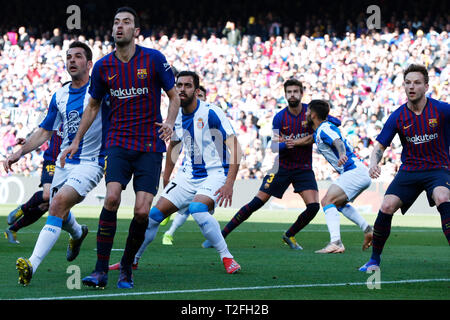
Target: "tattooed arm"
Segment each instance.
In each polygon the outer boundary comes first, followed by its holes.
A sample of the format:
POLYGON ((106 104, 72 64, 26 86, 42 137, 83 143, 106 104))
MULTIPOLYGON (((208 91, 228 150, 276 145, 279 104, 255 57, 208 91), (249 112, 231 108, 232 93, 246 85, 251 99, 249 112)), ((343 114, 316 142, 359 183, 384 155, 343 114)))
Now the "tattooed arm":
POLYGON ((371 178, 375 179, 379 177, 381 173, 381 169, 379 165, 378 164, 381 160, 386 149, 386 147, 379 143, 376 143, 376 144, 372 152, 370 159, 369 174, 371 178))
POLYGON ((333 145, 337 150, 339 155, 339 159, 337 165, 340 166, 344 165, 347 162, 348 158, 346 154, 346 150, 344 142, 340 139, 336 139, 333 141, 333 145))

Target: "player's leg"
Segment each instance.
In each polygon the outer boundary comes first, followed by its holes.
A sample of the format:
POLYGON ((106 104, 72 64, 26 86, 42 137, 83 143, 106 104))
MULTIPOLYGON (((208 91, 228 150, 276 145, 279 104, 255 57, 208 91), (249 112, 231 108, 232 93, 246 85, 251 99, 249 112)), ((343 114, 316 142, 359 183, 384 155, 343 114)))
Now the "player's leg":
MULTIPOLYGON (((257 194, 251 201, 239 209, 239 210, 223 229, 222 234, 225 238, 237 227, 251 216, 255 212, 261 208, 269 200, 271 196, 274 196, 281 199, 284 193, 288 187, 290 182, 289 179, 289 173, 280 169, 279 172, 267 174, 264 178, 257 194)), ((209 247, 204 242, 203 247, 209 247)))
POLYGON ((32 277, 43 260, 51 250, 59 237, 61 232, 63 222, 72 207, 82 199, 78 193, 70 186, 63 186, 55 195, 50 206, 49 213, 46 224, 41 231, 37 240, 32 254, 29 259, 19 258, 16 263, 19 273, 19 282, 24 285, 28 285, 32 277))
POLYGON ((390 234, 393 215, 398 209, 401 209, 402 213, 406 213, 409 208, 424 189, 423 182, 423 174, 420 172, 409 172, 400 170, 396 175, 386 191, 381 207, 379 211, 373 227, 373 239, 371 260, 358 270, 365 271, 379 268, 381 260, 381 255, 387 240, 390 234))
POLYGON ((435 187, 432 194, 433 199, 436 205, 441 217, 442 229, 450 246, 450 192, 449 188, 450 182, 448 182, 447 187, 441 186, 435 187))
POLYGON ((126 268, 131 269, 138 250, 143 247, 143 251, 148 244, 153 240, 154 236, 148 234, 151 224, 149 220, 149 215, 150 209, 154 196, 153 194, 141 191, 136 192, 136 199, 134 211, 134 216, 129 227, 129 231, 125 247, 124 253, 121 260, 121 268, 126 268))
POLYGON ((330 236, 330 241, 327 246, 320 250, 316 251, 316 253, 343 253, 345 249, 341 240, 340 229, 340 217, 339 212, 337 208, 347 201, 347 196, 343 190, 336 184, 332 184, 329 188, 326 194, 321 201, 321 204, 323 208, 325 215, 327 226, 330 236))
POLYGON ((121 266, 119 280, 117 284, 118 288, 132 288, 134 285, 132 278, 132 266, 135 256, 145 239, 146 231, 149 225, 149 214, 153 199, 157 192, 159 187, 162 161, 162 153, 148 152, 138 152, 130 162, 133 170, 133 186, 136 196, 134 211, 134 216, 130 224, 128 236, 126 242, 124 253, 121 260, 121 266))
POLYGON ((173 243, 173 235, 177 229, 183 225, 187 220, 189 216, 189 213, 186 208, 185 210, 181 210, 176 213, 171 225, 169 229, 165 232, 163 236, 162 243, 164 245, 172 245, 173 243))
POLYGON ((345 194, 347 198, 341 201, 332 199, 328 202, 335 204, 339 211, 348 219, 360 227, 364 234, 363 250, 364 250, 371 246, 373 235, 373 229, 356 209, 348 203, 353 201, 365 190, 370 186, 371 182, 367 167, 358 161, 359 162, 355 162, 356 168, 345 172, 339 176, 339 178, 333 183, 340 187, 345 194))
POLYGON ((16 233, 21 229, 34 223, 43 215, 47 212, 49 205, 49 201, 50 189, 51 183, 45 183, 43 186, 43 190, 38 192, 34 194, 32 198, 35 198, 37 193, 41 192, 43 201, 35 206, 27 208, 27 210, 23 210, 23 214, 21 218, 14 222, 5 233, 9 232, 8 237, 8 241, 13 242, 20 243, 16 239, 16 233), (14 242, 10 240, 15 240, 14 242))
POLYGON ((96 241, 97 243, 97 259, 94 271, 88 276, 82 279, 84 285, 95 287, 105 287, 107 283, 107 273, 109 269, 109 261, 117 226, 117 213, 121 200, 121 192, 125 189, 131 178, 133 173, 130 161, 132 155, 125 149, 118 147, 107 148, 107 156, 105 159, 105 171, 106 193, 103 206, 99 218, 96 241))
POLYGON ((106 186, 106 193, 104 203, 104 205, 100 214, 97 235, 97 260, 94 272, 97 273, 107 273, 109 265, 109 261, 115 235, 117 226, 117 213, 121 200, 121 194, 123 187, 121 183, 117 182, 108 182, 106 186))
POLYGON ((220 256, 220 258, 223 262, 227 273, 233 274, 240 270, 240 266, 236 262, 230 252, 229 252, 227 244, 220 230, 220 226, 217 220, 209 212, 215 205, 215 199, 209 196, 202 194, 197 194, 192 202, 189 206, 189 211, 193 218, 199 226, 203 235, 209 242, 216 249, 220 256))
POLYGON ((299 215, 297 219, 285 233, 282 238, 285 243, 292 249, 301 250, 302 248, 297 242, 294 236, 305 227, 313 220, 320 208, 318 188, 314 173, 312 170, 297 170, 294 172, 290 172, 288 181, 292 183, 295 192, 299 194, 303 200, 307 208, 299 215))
POLYGON ((320 208, 318 197, 318 190, 302 190, 299 194, 305 203, 306 209, 299 215, 297 219, 290 227, 283 236, 283 241, 293 249, 298 250, 302 250, 302 247, 296 242, 295 235, 308 225, 316 215, 320 208))
POLYGON ((265 192, 259 190, 255 197, 248 203, 242 207, 238 211, 222 230, 222 234, 224 238, 242 223, 248 219, 251 215, 262 207, 269 200, 271 196, 265 192))
POLYGON ((170 200, 166 198, 167 194, 163 194, 158 200, 157 204, 150 210, 147 229, 145 233, 145 239, 142 244, 135 256, 134 263, 137 264, 142 255, 146 248, 154 239, 160 226, 161 222, 173 213, 178 211, 178 207, 170 200))
POLYGON ((348 219, 360 227, 360 228, 364 233, 364 240, 362 248, 364 250, 368 249, 372 245, 373 235, 373 229, 360 213, 357 210, 357 209, 348 203, 338 208, 339 211, 348 219))

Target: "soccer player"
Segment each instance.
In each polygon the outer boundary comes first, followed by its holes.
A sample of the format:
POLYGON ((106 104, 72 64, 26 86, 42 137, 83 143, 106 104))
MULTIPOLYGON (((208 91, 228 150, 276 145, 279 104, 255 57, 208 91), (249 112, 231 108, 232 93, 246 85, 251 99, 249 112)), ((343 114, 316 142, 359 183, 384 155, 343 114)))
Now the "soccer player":
MULTIPOLYGON (((242 207, 222 230, 222 235, 225 237, 260 208, 273 196, 281 198, 291 183, 294 188, 294 192, 298 193, 305 203, 306 208, 299 216, 295 223, 283 234, 282 239, 293 250, 303 250, 297 242, 294 236, 307 225, 316 215, 320 207, 318 189, 314 173, 312 169, 312 156, 313 130, 307 124, 306 117, 307 105, 301 103, 303 92, 303 86, 301 82, 295 79, 289 79, 284 84, 285 97, 288 102, 288 106, 276 114, 273 120, 273 126, 274 138, 271 145, 272 150, 279 153, 273 167, 264 178, 258 193, 251 201, 242 207)), ((205 248, 211 247, 210 242, 206 241, 201 245, 205 248)), ((330 120, 340 125, 340 121, 330 116, 330 120)))
MULTIPOLYGON (((162 245, 173 245, 173 235, 177 229, 183 225, 187 220, 189 216, 189 212, 186 210, 177 212, 170 227, 164 234, 162 240, 162 245)), ((200 100, 204 102, 206 101, 206 90, 201 84, 196 92, 195 90, 196 97, 200 100)), ((134 262, 136 264, 140 256, 138 252, 134 262)), ((169 219, 169 217, 165 219, 169 219)))
POLYGON ((121 198, 121 194, 133 176, 133 187, 135 194, 134 216, 130 224, 128 236, 121 262, 121 269, 117 288, 133 288, 132 263, 135 255, 142 243, 148 224, 148 217, 152 201, 157 192, 161 173, 162 153, 166 151, 165 140, 169 139, 173 132, 173 127, 179 108, 179 99, 174 86, 175 80, 171 67, 161 52, 136 45, 135 41, 140 32, 138 18, 135 11, 128 7, 122 7, 117 10, 114 18, 112 34, 116 45, 116 50, 97 61, 93 67, 89 102, 81 120, 80 127, 71 145, 62 153, 69 154, 69 158, 75 155, 81 146, 80 141, 92 123, 100 108, 100 102, 106 94, 110 94, 111 113, 110 117, 111 121, 106 140, 107 156, 105 177, 106 185, 106 194, 103 207, 100 214, 97 236, 97 260, 94 271, 88 276, 82 279, 84 285, 104 288, 107 284, 110 255, 116 230, 117 214, 121 198), (163 124, 160 110, 161 90, 166 92, 170 100, 167 119, 163 124))
POLYGON ((371 155, 369 171, 370 176, 375 179, 380 176, 381 170, 378 164, 381 160, 384 152, 390 145, 395 135, 398 134, 403 148, 401 156, 402 164, 393 180, 386 191, 382 204, 374 225, 372 254, 370 260, 358 270, 365 272, 379 269, 382 251, 390 234, 393 215, 399 208, 404 215, 423 190, 425 189, 430 206, 436 205, 441 217, 442 229, 450 245, 450 163, 449 150, 450 128, 450 104, 425 96, 429 88, 429 79, 426 66, 411 64, 404 72, 404 88, 407 98, 407 102, 399 107, 390 115, 377 139, 377 143, 371 155))
POLYGON ((371 182, 367 167, 359 160, 354 152, 352 147, 342 136, 338 128, 327 120, 330 108, 329 102, 321 100, 313 100, 308 105, 308 109, 306 114, 308 123, 314 130, 313 138, 318 150, 340 175, 338 179, 330 186, 326 194, 321 201, 330 235, 330 241, 328 245, 315 253, 341 253, 345 252, 345 248, 341 240, 340 229, 340 218, 339 211, 343 213, 346 217, 360 227, 365 234, 363 246, 363 250, 367 249, 371 244, 373 234, 371 227, 355 208, 347 203, 352 201, 362 192, 370 186, 371 182))
MULTIPOLYGON (((46 213, 49 207, 50 193, 50 189, 55 170, 56 159, 60 152, 60 146, 62 142, 62 127, 53 131, 48 147, 44 153, 43 158, 44 158, 41 176, 40 186, 42 190, 36 192, 29 200, 12 211, 8 216, 7 221, 10 227, 3 233, 10 243, 18 244, 17 236, 17 232, 21 229, 32 224, 37 221, 40 217, 46 213)), ((26 140, 19 139, 18 144, 24 144, 26 140)))
POLYGON ((182 107, 175 123, 175 133, 168 148, 165 168, 163 178, 165 188, 156 205, 151 210, 146 238, 140 250, 145 250, 146 246, 152 242, 162 221, 176 211, 187 209, 200 228, 204 236, 218 252, 227 272, 231 274, 238 272, 240 267, 229 251, 226 242, 221 233, 219 223, 209 212, 217 205, 226 207, 231 204, 234 183, 238 172, 242 152, 232 126, 221 109, 214 105, 205 103, 197 98, 199 83, 199 77, 195 72, 183 71, 177 75, 176 87, 180 97, 182 107), (181 146, 186 150, 182 166, 174 179, 169 182, 170 177, 179 155, 181 146))
MULTIPOLYGON (((104 165, 104 127, 107 123, 107 108, 102 108, 102 112, 97 115, 93 126, 87 133, 81 144, 79 151, 66 161, 62 161, 63 152, 58 157, 51 187, 49 213, 46 224, 41 231, 37 240, 31 258, 17 258, 16 267, 19 273, 19 284, 28 285, 40 264, 50 251, 59 237, 62 229, 70 233, 72 245, 68 245, 67 260, 71 261, 76 258, 80 250, 81 243, 88 233, 87 227, 78 225, 74 215, 69 212, 72 207, 83 200, 89 191, 93 189, 100 181, 103 175, 104 165)), ((72 142, 79 127, 81 117, 88 102, 89 72, 92 67, 92 51, 85 43, 75 41, 71 43, 66 55, 67 61, 67 69, 72 81, 61 88, 52 97, 47 115, 37 130, 18 151, 8 157, 4 164, 5 171, 10 170, 12 164, 19 160, 21 156, 33 150, 50 138, 54 130, 62 124, 64 137, 61 147, 62 151, 72 142)))

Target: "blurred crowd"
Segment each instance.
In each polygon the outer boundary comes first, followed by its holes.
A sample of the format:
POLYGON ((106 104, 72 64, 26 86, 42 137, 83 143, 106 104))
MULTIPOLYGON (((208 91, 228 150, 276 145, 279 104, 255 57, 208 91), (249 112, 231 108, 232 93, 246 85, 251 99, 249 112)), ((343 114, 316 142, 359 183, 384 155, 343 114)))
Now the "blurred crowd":
MULTIPOLYGON (((317 98, 329 100, 333 106, 331 113, 342 121, 341 132, 354 147, 357 154, 367 163, 375 140, 389 114, 407 100, 402 87, 404 69, 411 63, 423 64, 428 68, 430 77, 429 97, 450 102, 448 84, 450 76, 449 58, 450 46, 450 24, 444 18, 438 28, 431 26, 426 29, 419 23, 412 20, 400 28, 393 23, 378 30, 367 30, 360 24, 348 23, 344 34, 339 35, 324 24, 301 33, 273 22, 262 32, 250 32, 248 27, 240 29, 233 21, 224 22, 222 30, 200 35, 195 32, 143 33, 138 39, 138 44, 160 50, 177 70, 193 70, 200 74, 203 86, 207 89, 207 101, 219 105, 231 120, 245 154, 238 179, 261 179, 273 163, 274 157, 270 150, 272 117, 287 105, 283 88, 284 81, 292 77, 299 79, 304 85, 303 104, 317 98)), ((115 49, 109 36, 68 35, 57 28, 43 38, 30 36, 24 26, 5 34, 0 45, 0 139, 0 160, 15 149, 15 139, 25 137, 43 120, 51 96, 69 77, 64 68, 65 56, 69 43, 75 39, 87 42, 93 50, 95 61, 115 49)), ((401 143, 397 138, 384 155, 381 180, 390 181, 400 164, 401 143)), ((15 171, 25 175, 39 175, 44 146, 19 160, 15 171)), ((314 151, 313 164, 317 180, 333 179, 335 174, 331 166, 314 151)), ((167 110, 168 98, 162 100, 163 117, 167 110)), ((253 16, 249 21, 250 27, 257 22, 253 16)), ((6 174, 1 167, 0 175, 6 174)))

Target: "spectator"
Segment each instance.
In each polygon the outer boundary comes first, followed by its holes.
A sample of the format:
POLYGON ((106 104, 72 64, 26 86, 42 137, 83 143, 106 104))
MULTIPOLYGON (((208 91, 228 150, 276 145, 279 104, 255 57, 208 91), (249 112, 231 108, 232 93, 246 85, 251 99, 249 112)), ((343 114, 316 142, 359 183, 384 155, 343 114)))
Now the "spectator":
POLYGON ((230 21, 229 20, 226 24, 225 28, 223 29, 222 34, 227 38, 228 42, 228 44, 232 46, 236 46, 240 44, 242 39, 240 30, 236 28, 235 23, 230 21))

